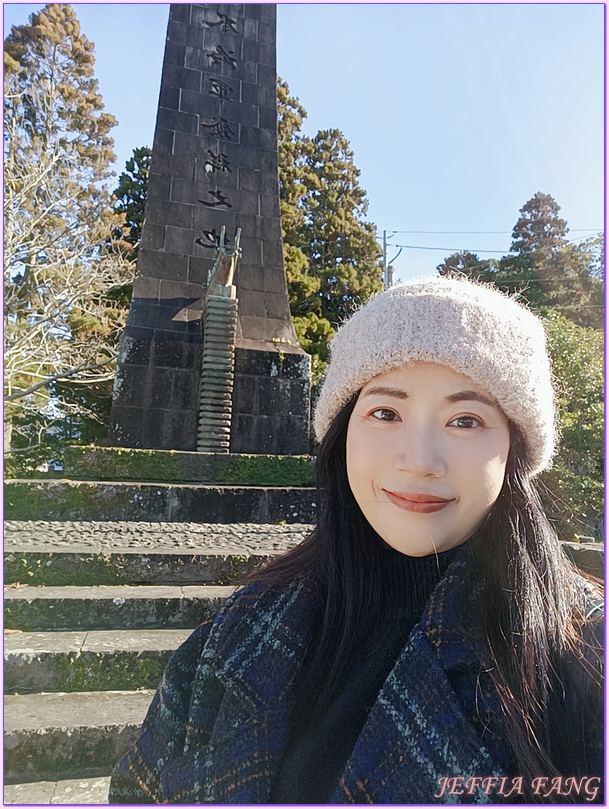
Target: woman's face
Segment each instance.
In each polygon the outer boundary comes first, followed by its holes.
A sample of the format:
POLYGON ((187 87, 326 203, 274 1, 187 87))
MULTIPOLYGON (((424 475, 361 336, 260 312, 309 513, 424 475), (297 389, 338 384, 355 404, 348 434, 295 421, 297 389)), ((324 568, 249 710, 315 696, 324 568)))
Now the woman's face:
POLYGON ((507 419, 491 399, 468 378, 440 364, 416 363, 373 378, 362 388, 348 425, 346 455, 348 479, 354 496, 368 522, 387 543, 400 552, 416 557, 447 550, 464 542, 471 536, 497 498, 502 487, 510 443, 507 419))

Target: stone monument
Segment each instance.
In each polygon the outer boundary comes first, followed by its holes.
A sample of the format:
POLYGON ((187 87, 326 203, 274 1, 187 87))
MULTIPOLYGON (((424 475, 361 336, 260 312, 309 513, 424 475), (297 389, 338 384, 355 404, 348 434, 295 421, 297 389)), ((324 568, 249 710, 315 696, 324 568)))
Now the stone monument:
POLYGON ((211 404, 201 387, 205 335, 201 324, 208 282, 219 255, 221 234, 224 252, 239 247, 240 256, 230 284, 237 291, 220 294, 235 303, 233 385, 228 418, 222 422, 231 453, 295 454, 308 453, 310 357, 300 348, 291 321, 282 253, 277 158, 276 61, 276 6, 271 4, 171 4, 142 238, 128 320, 120 344, 108 443, 117 446, 196 451, 202 408, 211 404))

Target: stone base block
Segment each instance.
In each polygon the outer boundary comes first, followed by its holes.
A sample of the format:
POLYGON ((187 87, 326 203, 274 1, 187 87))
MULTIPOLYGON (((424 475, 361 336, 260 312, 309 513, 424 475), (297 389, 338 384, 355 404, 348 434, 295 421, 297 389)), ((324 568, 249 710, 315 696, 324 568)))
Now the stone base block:
POLYGON ((310 356, 304 353, 287 353, 237 348, 235 352, 235 365, 230 452, 288 455, 308 454, 309 450, 310 396, 310 356))

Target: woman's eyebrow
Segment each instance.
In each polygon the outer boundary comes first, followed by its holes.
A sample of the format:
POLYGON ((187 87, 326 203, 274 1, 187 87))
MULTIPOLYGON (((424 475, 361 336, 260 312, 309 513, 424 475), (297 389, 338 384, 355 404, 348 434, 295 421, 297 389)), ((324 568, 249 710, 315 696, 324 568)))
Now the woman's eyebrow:
POLYGON ((403 390, 381 386, 376 386, 367 390, 362 396, 375 395, 382 395, 401 399, 405 399, 409 398, 409 394, 403 390))
POLYGON ((445 397, 445 401, 449 403, 456 403, 462 401, 478 401, 492 407, 497 407, 497 404, 491 398, 472 390, 464 390, 445 397))

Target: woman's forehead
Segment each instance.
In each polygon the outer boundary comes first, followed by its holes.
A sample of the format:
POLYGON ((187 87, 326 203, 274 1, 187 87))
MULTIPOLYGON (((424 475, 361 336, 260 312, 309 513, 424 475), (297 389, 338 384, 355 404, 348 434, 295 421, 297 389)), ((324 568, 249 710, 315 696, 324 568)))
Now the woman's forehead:
POLYGON ((368 381, 362 388, 362 394, 375 388, 392 387, 401 387, 405 389, 409 387, 432 384, 474 391, 491 399, 494 399, 469 377, 456 371, 449 367, 439 363, 419 362, 405 364, 385 373, 377 375, 368 381))

